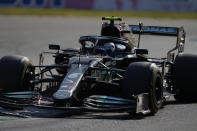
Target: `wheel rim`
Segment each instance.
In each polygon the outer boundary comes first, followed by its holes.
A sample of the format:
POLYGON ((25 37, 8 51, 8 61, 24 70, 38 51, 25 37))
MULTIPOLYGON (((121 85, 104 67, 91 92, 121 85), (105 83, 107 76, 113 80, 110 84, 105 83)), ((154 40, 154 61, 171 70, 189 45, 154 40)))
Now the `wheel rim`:
POLYGON ((159 77, 156 79, 155 88, 153 90, 154 93, 153 93, 155 101, 156 104, 159 105, 161 104, 163 95, 162 94, 163 92, 161 80, 159 77))
POLYGON ((33 78, 34 71, 33 70, 32 66, 29 65, 29 67, 28 65, 25 71, 23 82, 22 85, 23 83, 22 88, 24 88, 24 90, 32 90, 33 85, 32 85, 31 81, 33 78))

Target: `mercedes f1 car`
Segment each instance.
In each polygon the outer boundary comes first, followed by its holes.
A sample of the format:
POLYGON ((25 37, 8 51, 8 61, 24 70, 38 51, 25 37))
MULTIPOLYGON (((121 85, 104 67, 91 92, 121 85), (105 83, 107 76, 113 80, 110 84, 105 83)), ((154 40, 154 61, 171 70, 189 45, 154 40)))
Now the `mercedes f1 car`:
POLYGON ((96 111, 103 112, 133 112, 145 114, 155 114, 170 95, 174 95, 175 99, 179 101, 196 98, 196 89, 197 83, 196 79, 197 55, 191 54, 184 54, 185 36, 185 32, 183 27, 143 26, 141 22, 139 25, 128 25, 124 23, 114 23, 123 19, 116 17, 103 17, 102 19, 106 21, 102 26, 101 32, 101 36, 83 36, 78 39, 81 46, 80 50, 74 49, 61 49, 60 45, 50 44, 49 46, 50 52, 41 52, 39 59, 39 65, 33 65, 27 57, 14 55, 10 56, 5 56, 0 59, 0 106, 4 108, 18 109, 22 109, 28 106, 40 108, 44 108, 68 110, 96 111), (172 36, 178 38, 174 48, 167 52, 166 58, 149 58, 147 49, 140 48, 140 35, 153 35, 172 36), (51 59, 54 59, 54 63, 46 65, 44 59, 47 54, 51 55, 51 59), (134 42, 132 34, 139 34, 137 46, 134 42))

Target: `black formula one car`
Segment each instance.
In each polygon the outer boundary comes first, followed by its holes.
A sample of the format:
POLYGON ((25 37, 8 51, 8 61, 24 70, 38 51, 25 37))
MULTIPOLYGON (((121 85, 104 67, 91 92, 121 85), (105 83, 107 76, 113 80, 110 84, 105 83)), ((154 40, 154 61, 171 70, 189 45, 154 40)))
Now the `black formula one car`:
POLYGON ((184 54, 185 34, 183 27, 170 27, 148 26, 144 26, 140 23, 139 25, 126 25, 125 23, 115 24, 115 21, 120 21, 123 19, 116 17, 103 17, 102 19, 111 22, 106 22, 102 25, 101 36, 84 36, 80 37, 79 42, 81 46, 80 50, 74 49, 61 49, 59 45, 50 44, 49 48, 52 52, 41 52, 39 60, 39 65, 35 66, 31 62, 27 57, 19 56, 5 56, 0 59, 0 106, 4 108, 15 109, 22 109, 28 106, 40 108, 70 110, 109 112, 133 112, 143 114, 155 114, 170 95, 174 95, 175 99, 179 101, 188 100, 196 98, 196 90, 197 82, 196 78, 197 70, 197 55, 189 54, 184 54), (177 38, 174 48, 168 52, 166 58, 148 58, 148 50, 139 48, 140 40, 140 35, 152 35, 173 36, 177 38), (54 60, 54 64, 44 64, 44 58, 45 54, 51 55, 54 60), (138 44, 135 45, 132 38, 132 34, 139 34, 138 44))

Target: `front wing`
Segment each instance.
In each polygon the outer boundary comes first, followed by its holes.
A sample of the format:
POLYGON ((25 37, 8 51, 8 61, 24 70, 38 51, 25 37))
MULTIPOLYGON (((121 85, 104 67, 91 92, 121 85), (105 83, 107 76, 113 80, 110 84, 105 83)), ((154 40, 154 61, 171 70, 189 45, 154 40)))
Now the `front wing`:
POLYGON ((73 107, 67 106, 58 106, 57 107, 53 100, 54 99, 42 97, 39 93, 33 92, 27 91, 29 92, 20 92, 4 93, 0 95, 0 106, 4 108, 15 109, 22 109, 28 107, 34 107, 44 109, 52 109, 57 110, 72 111, 93 112, 133 112, 145 114, 149 113, 150 111, 148 107, 148 93, 141 94, 137 96, 130 99, 121 98, 108 96, 94 95, 84 99, 83 101, 83 105, 79 107, 75 106, 77 107, 71 106, 73 107))

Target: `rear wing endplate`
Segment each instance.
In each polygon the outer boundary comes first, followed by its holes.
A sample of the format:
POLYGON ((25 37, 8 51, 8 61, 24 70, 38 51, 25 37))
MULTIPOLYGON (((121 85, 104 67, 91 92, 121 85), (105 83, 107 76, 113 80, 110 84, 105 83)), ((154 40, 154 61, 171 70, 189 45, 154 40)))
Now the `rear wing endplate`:
POLYGON ((184 51, 185 37, 186 35, 183 27, 170 27, 154 26, 141 26, 140 28, 140 25, 129 25, 130 28, 133 34, 151 35, 155 35, 168 36, 173 36, 177 37, 177 39, 176 46, 167 53, 167 57, 170 62, 171 60, 170 55, 172 54, 170 53, 178 49, 178 53, 180 53, 184 51))

